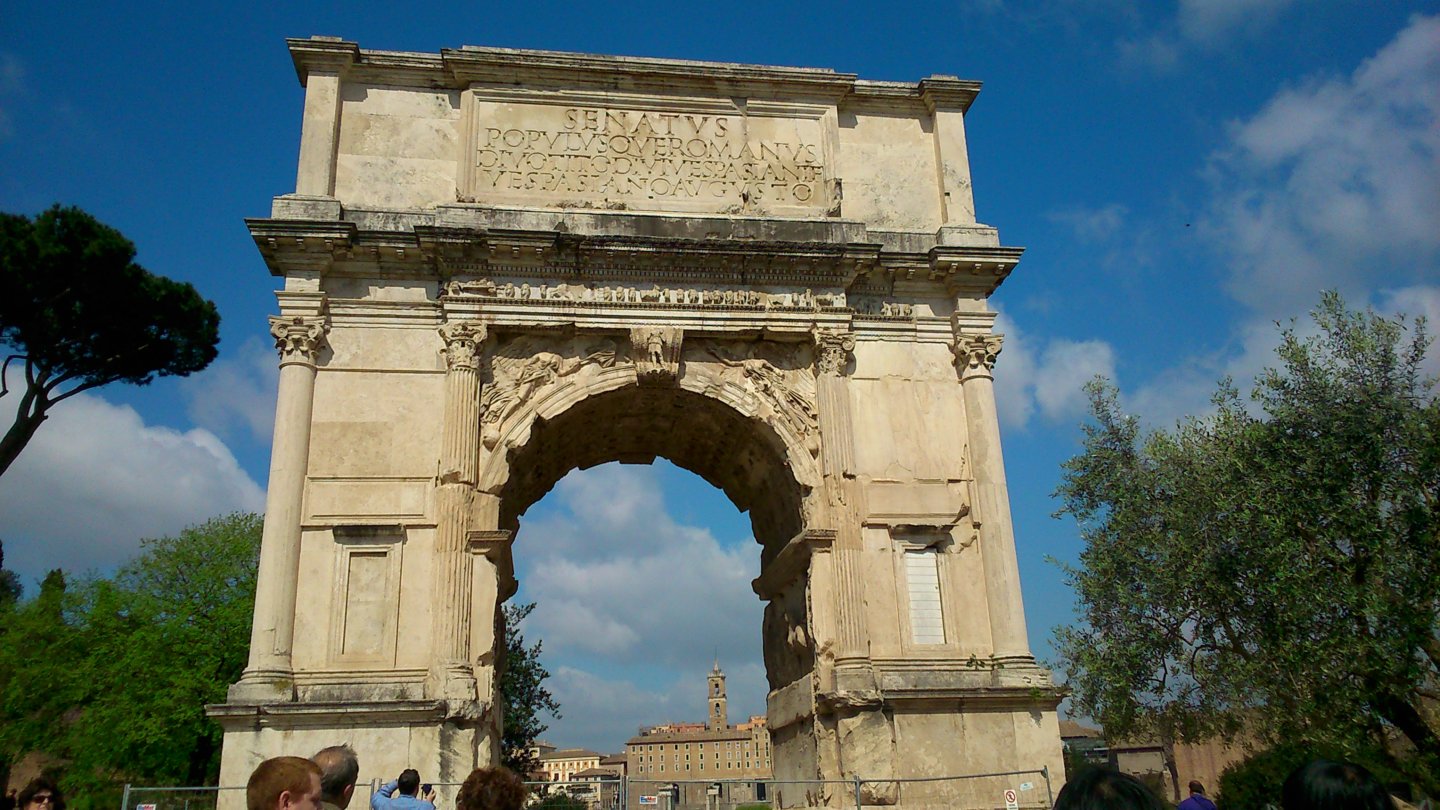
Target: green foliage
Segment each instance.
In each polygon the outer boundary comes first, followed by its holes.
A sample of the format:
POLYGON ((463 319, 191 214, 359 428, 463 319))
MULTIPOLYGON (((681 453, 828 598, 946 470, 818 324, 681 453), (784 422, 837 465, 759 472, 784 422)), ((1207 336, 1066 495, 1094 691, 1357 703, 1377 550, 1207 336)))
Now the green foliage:
POLYGON ((503 626, 505 630, 505 648, 500 687, 503 703, 502 764, 519 774, 525 775, 538 770, 538 760, 529 754, 534 741, 549 727, 540 720, 542 712, 557 719, 561 717, 559 704, 542 682, 551 675, 539 661, 543 642, 539 641, 527 647, 518 626, 534 610, 534 603, 508 604, 503 607, 503 626))
POLYGON ((1080 623, 1056 632, 1077 709, 1102 721, 1110 736, 1154 735, 1164 743, 1228 734, 1243 726, 1262 741, 1324 744, 1342 753, 1372 750, 1401 736, 1405 745, 1388 745, 1389 759, 1433 793, 1440 788, 1440 639, 1436 638, 1440 607, 1440 403, 1420 368, 1429 344, 1423 325, 1349 311, 1335 294, 1327 294, 1314 314, 1318 336, 1304 338, 1292 327, 1283 331, 1278 365, 1256 380, 1253 414, 1230 383, 1222 381, 1213 413, 1142 437, 1138 418, 1122 413, 1116 390, 1101 379, 1090 385, 1094 422, 1085 427, 1084 452, 1065 464, 1061 512, 1075 517, 1085 542, 1080 567, 1067 571, 1080 599, 1080 623))
POLYGON ((134 262, 135 247, 126 237, 80 210, 57 205, 34 218, 0 213, 0 347, 5 347, 4 371, 15 361, 23 361, 25 386, 13 425, 0 440, 0 475, 13 462, 55 404, 82 391, 114 382, 144 385, 156 376, 187 375, 206 367, 217 354, 219 316, 214 304, 202 298, 192 286, 152 274, 134 262))
POLYGON ((0 542, 0 612, 13 608, 23 594, 23 589, 19 579, 15 572, 4 569, 3 564, 4 559, 3 548, 3 542, 0 542))
POLYGON ((1285 779, 1298 767, 1315 758, 1338 759, 1359 762, 1385 783, 1404 781, 1404 777, 1388 766, 1382 753, 1372 752, 1342 752, 1330 749, 1290 744, 1283 744, 1255 754, 1241 762, 1227 767, 1221 775, 1217 803, 1221 810, 1249 810, 1268 806, 1279 807, 1281 791, 1285 779))
POLYGON ((588 810, 588 805, 580 799, 571 796, 563 792, 554 792, 546 796, 537 803, 528 806, 532 808, 539 808, 545 810, 588 810))
POLYGON ((144 541, 142 554, 112 577, 68 586, 58 570, 47 577, 37 597, 0 616, 0 648, 17 652, 0 658, 0 759, 14 760, 28 751, 41 751, 66 761, 63 781, 73 808, 114 807, 118 786, 127 781, 166 784, 211 784, 218 776, 220 731, 203 713, 203 704, 223 701, 228 684, 238 679, 246 661, 262 518, 252 514, 234 514, 183 530, 179 536, 144 541))

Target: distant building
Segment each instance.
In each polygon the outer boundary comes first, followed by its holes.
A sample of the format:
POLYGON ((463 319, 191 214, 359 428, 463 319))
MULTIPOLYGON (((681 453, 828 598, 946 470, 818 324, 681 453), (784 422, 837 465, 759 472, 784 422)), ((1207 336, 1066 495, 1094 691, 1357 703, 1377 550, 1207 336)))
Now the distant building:
POLYGON ((737 725, 729 725, 724 673, 716 663, 707 677, 707 714, 704 723, 672 723, 644 728, 626 743, 626 766, 631 785, 630 804, 635 805, 639 796, 652 795, 671 784, 680 785, 682 796, 678 806, 696 805, 705 806, 707 783, 725 780, 752 780, 752 785, 725 788, 735 801, 764 800, 765 790, 762 782, 772 776, 771 743, 765 716, 756 715, 737 725))
POLYGON ((1081 762, 1094 765, 1105 765, 1108 761, 1109 753, 1103 734, 1100 730, 1087 727, 1071 720, 1061 719, 1059 723, 1062 746, 1068 757, 1067 762, 1081 762))
POLYGON ((568 749, 554 749, 540 753, 541 770, 545 775, 545 780, 553 782, 566 782, 574 780, 577 774, 585 771, 599 768, 602 754, 587 749, 572 748, 568 749))

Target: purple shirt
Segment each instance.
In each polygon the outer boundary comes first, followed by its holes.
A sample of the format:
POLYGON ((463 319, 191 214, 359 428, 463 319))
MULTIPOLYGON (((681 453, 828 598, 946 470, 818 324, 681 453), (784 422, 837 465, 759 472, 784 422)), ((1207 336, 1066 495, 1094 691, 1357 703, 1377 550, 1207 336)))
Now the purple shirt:
POLYGON ((1177 810, 1216 810, 1216 805, 1209 799, 1202 794, 1192 794, 1190 797, 1181 802, 1178 806, 1177 810))

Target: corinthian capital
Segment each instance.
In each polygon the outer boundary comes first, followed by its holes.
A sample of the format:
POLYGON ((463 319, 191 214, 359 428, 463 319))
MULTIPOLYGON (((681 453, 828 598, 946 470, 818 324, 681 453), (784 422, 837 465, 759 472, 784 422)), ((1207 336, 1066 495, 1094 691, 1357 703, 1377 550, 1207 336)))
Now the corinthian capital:
POLYGON ((484 324, 473 320, 461 320, 443 324, 438 330, 445 343, 444 354, 449 368, 453 370, 478 368, 479 356, 478 346, 486 340, 487 330, 484 324))
POLYGON ((282 364, 289 362, 299 362, 314 364, 318 351, 324 346, 328 325, 323 317, 307 316, 272 316, 269 320, 271 333, 275 340, 282 364))
POLYGON ((979 373, 987 374, 992 371, 1003 344, 1003 336, 995 333, 985 335, 959 335, 951 347, 957 370, 963 378, 979 373))
POLYGON ((853 333, 833 330, 817 329, 814 334, 816 349, 816 365, 819 376, 837 376, 842 374, 853 353, 856 343, 853 333))

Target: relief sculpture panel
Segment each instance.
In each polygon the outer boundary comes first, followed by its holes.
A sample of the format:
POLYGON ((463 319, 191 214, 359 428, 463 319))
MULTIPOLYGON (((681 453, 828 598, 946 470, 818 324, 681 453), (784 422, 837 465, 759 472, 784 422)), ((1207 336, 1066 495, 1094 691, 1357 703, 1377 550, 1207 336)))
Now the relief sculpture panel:
POLYGON ((502 424, 524 404, 538 402, 549 387, 590 367, 605 369, 632 362, 628 339, 603 335, 578 335, 566 338, 542 335, 524 334, 502 339, 490 355, 480 401, 481 419, 481 440, 487 449, 494 449, 498 441, 502 424))

